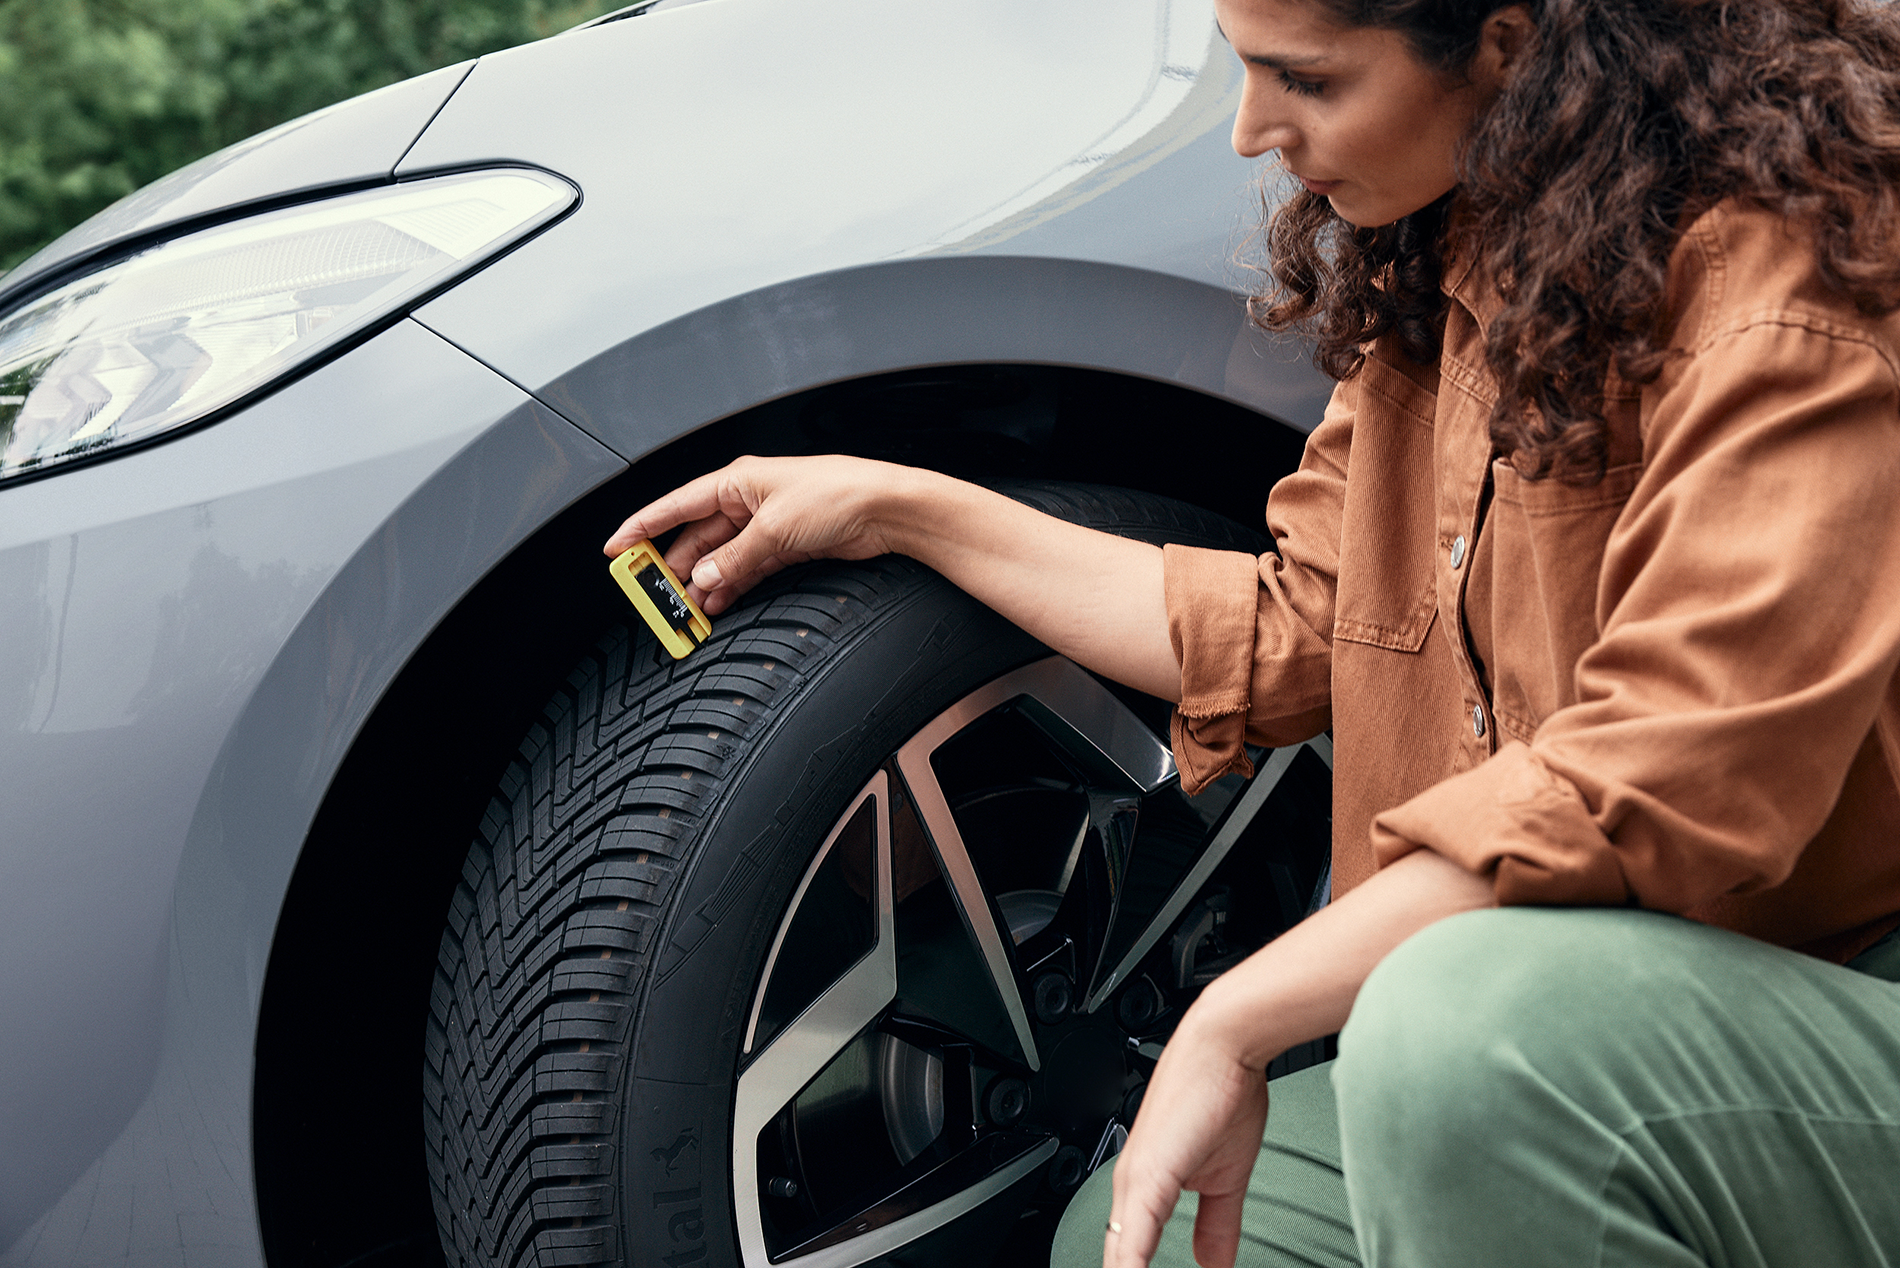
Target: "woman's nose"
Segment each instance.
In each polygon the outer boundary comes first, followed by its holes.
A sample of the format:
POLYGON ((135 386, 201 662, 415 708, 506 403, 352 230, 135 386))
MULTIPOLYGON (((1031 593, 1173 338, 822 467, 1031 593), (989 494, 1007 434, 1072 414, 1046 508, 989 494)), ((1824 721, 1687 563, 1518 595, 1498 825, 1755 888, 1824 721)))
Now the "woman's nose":
POLYGON ((1275 149, 1287 149, 1297 144, 1298 132, 1284 110, 1284 93, 1275 91, 1274 86, 1260 85, 1256 76, 1249 74, 1232 131, 1232 147, 1241 157, 1255 158, 1275 149))

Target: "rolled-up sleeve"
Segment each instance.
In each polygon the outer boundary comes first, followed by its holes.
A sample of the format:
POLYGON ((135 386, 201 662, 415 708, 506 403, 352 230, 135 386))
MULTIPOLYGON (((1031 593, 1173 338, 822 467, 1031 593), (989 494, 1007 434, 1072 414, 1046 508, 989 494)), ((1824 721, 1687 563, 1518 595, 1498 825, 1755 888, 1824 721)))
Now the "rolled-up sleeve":
POLYGON ((1229 772, 1252 774, 1246 744, 1288 744, 1324 731, 1330 720, 1331 637, 1346 470, 1351 440, 1354 385, 1347 382, 1335 392, 1322 423, 1309 438, 1300 469, 1275 485, 1268 502, 1267 522, 1278 549, 1262 556, 1173 545, 1164 548, 1164 578, 1170 637, 1182 670, 1182 698, 1172 721, 1172 744, 1184 789, 1192 795, 1229 772))
POLYGON ((1381 865, 1426 846, 1493 880, 1504 904, 1635 904, 1676 913, 1781 884, 1829 817, 1849 772, 1892 692, 1900 648, 1900 396, 1888 349, 1864 333, 1814 317, 1754 317, 1715 337, 1652 388, 1645 402, 1644 471, 1608 538, 1597 593, 1598 639, 1575 664, 1575 703, 1551 713, 1530 739, 1376 817, 1372 844, 1381 865))

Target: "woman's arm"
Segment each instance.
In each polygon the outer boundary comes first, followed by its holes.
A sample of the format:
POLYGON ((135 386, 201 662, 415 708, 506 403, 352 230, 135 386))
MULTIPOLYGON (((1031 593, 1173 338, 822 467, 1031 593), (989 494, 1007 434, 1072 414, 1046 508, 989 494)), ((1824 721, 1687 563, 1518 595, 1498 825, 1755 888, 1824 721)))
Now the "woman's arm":
POLYGON ((1138 1268, 1149 1263, 1165 1223, 1184 1189, 1200 1193, 1194 1236, 1195 1259, 1207 1268, 1229 1268, 1237 1252, 1243 1201, 1267 1114, 1266 1064, 1288 1048, 1341 1029, 1364 980, 1385 956, 1411 935, 1446 916, 1493 905, 1492 884, 1427 849, 1406 856, 1277 939, 1209 985, 1170 1038, 1145 1093, 1138 1118, 1113 1173, 1112 1225, 1105 1242, 1106 1268, 1138 1268))
POLYGON ((1181 671, 1170 643, 1159 548, 1061 521, 992 491, 933 472, 837 455, 811 458, 742 458, 657 500, 630 517, 605 545, 611 557, 641 539, 686 526, 667 554, 668 565, 691 580, 690 591, 710 615, 724 610, 749 588, 783 567, 815 558, 861 559, 893 551, 921 561, 1055 650, 1116 681, 1175 702, 1181 698, 1181 671))

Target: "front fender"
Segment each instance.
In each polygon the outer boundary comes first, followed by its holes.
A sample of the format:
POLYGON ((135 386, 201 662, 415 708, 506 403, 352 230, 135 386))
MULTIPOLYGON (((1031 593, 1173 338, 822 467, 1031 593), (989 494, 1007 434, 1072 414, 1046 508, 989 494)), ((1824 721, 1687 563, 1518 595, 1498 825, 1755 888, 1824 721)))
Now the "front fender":
POLYGON ((258 1009, 280 907, 312 817, 355 734, 407 657, 468 588, 547 519, 624 465, 551 411, 410 321, 403 323, 219 424, 124 458, 0 492, 0 573, 10 597, 0 616, 0 825, 0 1258, 6 1264, 140 1261, 184 1250, 186 1262, 259 1262, 250 1152, 251 1073, 258 1009))

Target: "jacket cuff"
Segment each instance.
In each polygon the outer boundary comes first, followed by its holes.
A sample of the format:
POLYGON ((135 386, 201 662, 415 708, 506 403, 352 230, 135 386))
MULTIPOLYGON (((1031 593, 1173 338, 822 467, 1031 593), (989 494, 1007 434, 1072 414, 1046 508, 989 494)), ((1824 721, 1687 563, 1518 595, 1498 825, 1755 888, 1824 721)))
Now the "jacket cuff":
POLYGON ((1188 719, 1177 710, 1171 721, 1170 738, 1183 792, 1190 796, 1198 795, 1212 783, 1232 772, 1250 778, 1256 771, 1245 751, 1244 738, 1246 719, 1244 711, 1203 719, 1188 719))
POLYGON ((1371 841, 1380 868, 1419 848, 1429 848, 1476 874, 1491 877, 1499 905, 1622 906, 1633 900, 1616 848, 1603 833, 1575 787, 1546 768, 1528 746, 1514 740, 1479 767, 1447 779, 1397 807, 1375 816, 1371 841))
POLYGON ((1256 557, 1240 552, 1213 550, 1169 544, 1163 549, 1164 589, 1171 644, 1182 671, 1182 695, 1171 725, 1171 740, 1184 791, 1192 796, 1230 771, 1250 775, 1253 768, 1245 753, 1246 716, 1250 700, 1259 589, 1259 563, 1256 557))

